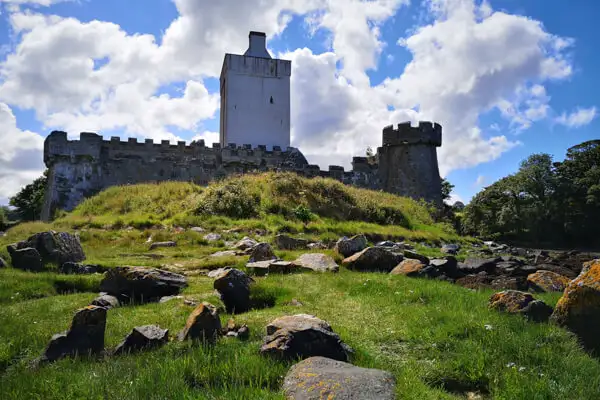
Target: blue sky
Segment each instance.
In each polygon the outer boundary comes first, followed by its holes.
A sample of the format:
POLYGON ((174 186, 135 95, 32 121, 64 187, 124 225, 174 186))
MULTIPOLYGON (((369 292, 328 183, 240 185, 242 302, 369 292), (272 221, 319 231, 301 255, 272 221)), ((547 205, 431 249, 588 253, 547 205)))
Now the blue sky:
POLYGON ((379 146, 382 127, 407 120, 436 120, 444 125, 443 147, 438 150, 441 171, 455 186, 455 198, 467 201, 485 185, 517 170, 519 162, 534 152, 548 152, 560 161, 569 146, 600 137, 597 116, 600 61, 596 48, 600 4, 594 1, 532 0, 424 0, 317 0, 223 1, 183 0, 0 0, 0 39, 2 46, 0 73, 0 135, 5 147, 0 150, 0 204, 42 172, 43 138, 53 129, 67 130, 74 139, 80 131, 94 131, 110 136, 179 140, 203 138, 209 142, 217 140, 219 108, 218 76, 224 52, 241 53, 246 50, 248 30, 266 31, 271 54, 292 60, 292 145, 301 148, 309 160, 326 168, 330 164, 349 166, 352 155, 362 155, 367 146, 379 146))

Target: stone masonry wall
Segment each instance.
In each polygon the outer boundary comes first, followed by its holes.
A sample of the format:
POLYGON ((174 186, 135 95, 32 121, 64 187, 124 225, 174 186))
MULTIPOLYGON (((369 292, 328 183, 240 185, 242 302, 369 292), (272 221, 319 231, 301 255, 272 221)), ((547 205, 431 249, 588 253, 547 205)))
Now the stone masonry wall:
POLYGON ((205 185, 216 178, 230 175, 264 171, 292 171, 307 177, 330 177, 349 185, 385 191, 415 198, 422 198, 436 204, 441 204, 441 188, 435 147, 441 145, 441 126, 423 123, 414 128, 407 124, 399 124, 398 130, 386 126, 383 133, 383 146, 379 148, 374 162, 369 162, 366 157, 353 157, 351 172, 339 166, 330 166, 327 171, 321 171, 318 165, 310 165, 298 149, 290 147, 282 151, 277 145, 269 152, 264 145, 253 148, 249 145, 230 144, 222 149, 219 143, 207 148, 202 140, 188 145, 183 141, 171 146, 168 140, 155 143, 149 138, 140 144, 134 137, 125 142, 116 137, 106 140, 94 133, 80 133, 80 140, 68 140, 66 132, 54 131, 45 140, 44 161, 49 170, 48 183, 42 215, 43 220, 50 220, 57 209, 70 211, 85 198, 93 195, 111 186, 172 180, 187 181, 205 185))

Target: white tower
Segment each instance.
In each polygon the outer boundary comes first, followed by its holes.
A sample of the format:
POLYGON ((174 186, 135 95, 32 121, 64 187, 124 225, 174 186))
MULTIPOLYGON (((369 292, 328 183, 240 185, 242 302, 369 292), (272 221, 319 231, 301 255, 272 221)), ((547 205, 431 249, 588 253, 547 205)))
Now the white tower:
POLYGON ((220 142, 222 147, 232 143, 239 145, 250 144, 254 147, 265 144, 269 149, 277 145, 284 151, 290 144, 290 89, 291 61, 273 59, 266 48, 266 37, 265 33, 251 31, 249 35, 249 48, 243 55, 225 54, 220 80, 221 107, 220 114, 220 142))

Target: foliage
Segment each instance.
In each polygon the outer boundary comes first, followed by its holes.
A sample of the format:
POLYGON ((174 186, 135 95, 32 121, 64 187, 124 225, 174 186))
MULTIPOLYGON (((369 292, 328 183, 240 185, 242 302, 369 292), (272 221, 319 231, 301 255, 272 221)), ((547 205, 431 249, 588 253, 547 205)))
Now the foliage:
POLYGON ((260 196, 252 190, 240 180, 223 180, 211 186, 200 195, 198 206, 196 210, 197 214, 214 215, 224 215, 233 218, 249 218, 257 216, 259 210, 260 196))
POLYGON ((450 199, 450 197, 451 193, 455 186, 456 185, 451 184, 446 178, 443 178, 441 182, 442 188, 442 200, 446 200, 450 199))
POLYGON ((306 224, 312 220, 313 216, 309 209, 306 206, 302 205, 298 205, 294 210, 294 214, 296 218, 305 224, 306 224))
POLYGON ((584 246, 600 245, 597 229, 600 222, 600 140, 582 143, 569 149, 563 162, 554 162, 549 154, 534 154, 522 162, 519 169, 516 173, 503 178, 479 192, 465 209, 462 224, 464 232, 490 238, 523 241, 541 244, 566 244, 584 246))
POLYGON ((43 175, 24 187, 14 196, 9 200, 9 204, 16 208, 21 220, 26 221, 32 221, 40 219, 47 183, 48 169, 43 174, 43 175))

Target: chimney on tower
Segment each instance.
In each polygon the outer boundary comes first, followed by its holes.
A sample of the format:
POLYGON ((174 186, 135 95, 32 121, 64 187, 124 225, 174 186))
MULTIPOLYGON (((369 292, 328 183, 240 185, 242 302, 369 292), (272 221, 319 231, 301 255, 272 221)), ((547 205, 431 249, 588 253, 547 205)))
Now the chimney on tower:
POLYGON ((266 34, 263 32, 250 31, 249 36, 249 46, 248 50, 244 54, 244 56, 248 56, 262 58, 266 58, 270 59, 272 58, 266 48, 266 34))

